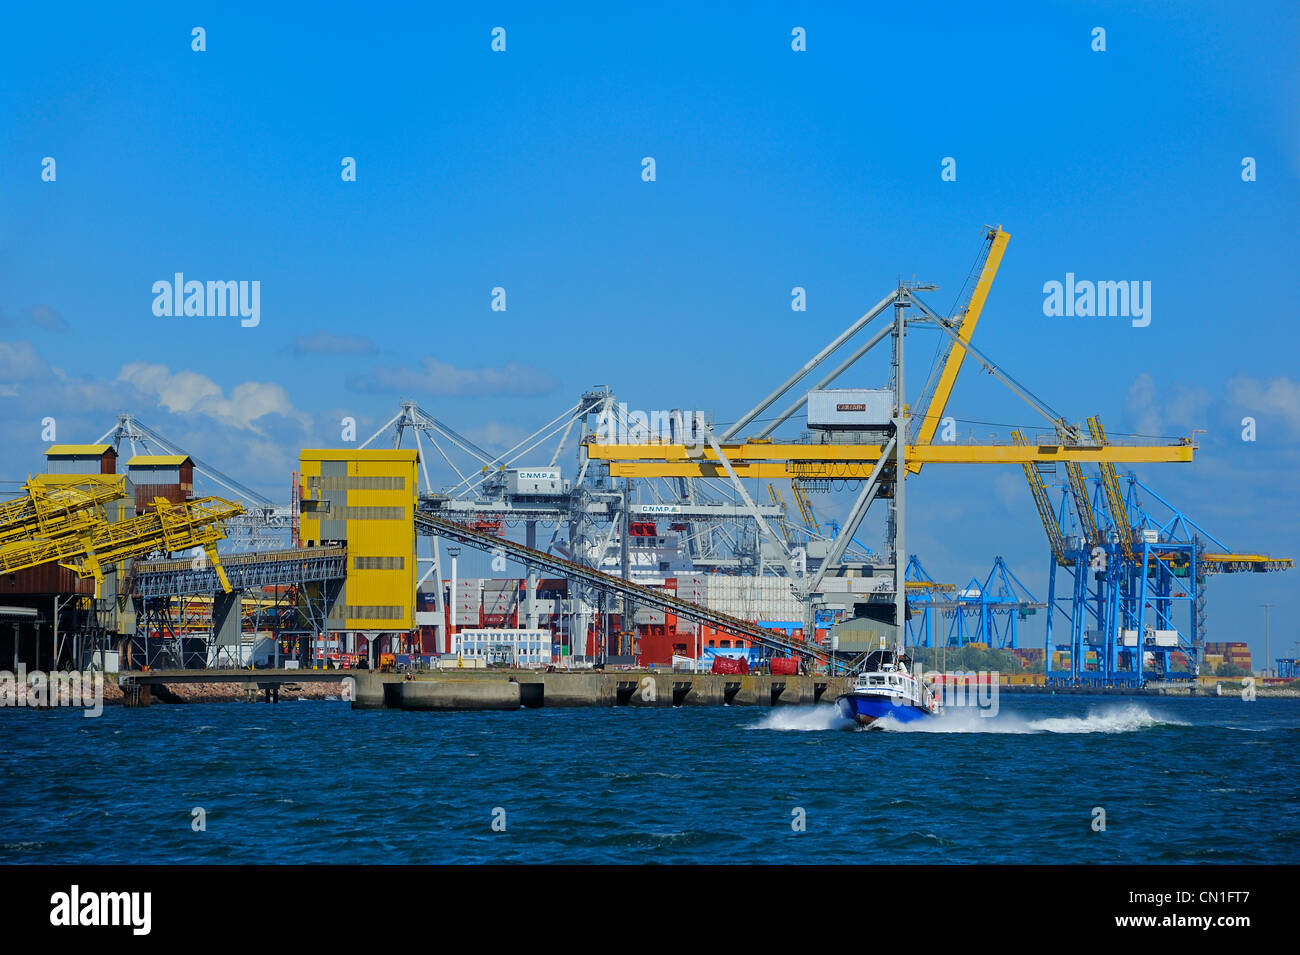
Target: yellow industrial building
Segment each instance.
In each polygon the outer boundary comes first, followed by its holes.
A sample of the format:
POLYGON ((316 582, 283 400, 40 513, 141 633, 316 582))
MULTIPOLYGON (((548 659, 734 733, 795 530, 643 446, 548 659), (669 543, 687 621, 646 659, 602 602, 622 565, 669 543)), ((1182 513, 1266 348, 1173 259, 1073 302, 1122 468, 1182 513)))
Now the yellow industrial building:
POLYGON ((415 597, 417 582, 416 537, 414 519, 417 500, 418 453, 413 450, 317 449, 301 451, 300 538, 306 546, 346 544, 348 554, 347 579, 327 615, 329 630, 354 632, 370 640, 379 635, 409 632, 415 627, 415 597))

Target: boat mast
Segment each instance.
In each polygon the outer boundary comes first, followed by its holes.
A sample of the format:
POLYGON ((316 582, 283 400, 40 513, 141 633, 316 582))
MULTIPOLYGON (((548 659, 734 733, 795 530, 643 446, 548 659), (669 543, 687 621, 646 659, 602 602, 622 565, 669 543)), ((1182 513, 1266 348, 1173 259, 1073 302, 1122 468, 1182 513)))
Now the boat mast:
POLYGON ((894 388, 895 468, 893 499, 893 536, 892 545, 895 583, 894 618, 897 630, 896 643, 900 666, 906 638, 905 541, 905 448, 907 441, 904 364, 905 313, 908 301, 904 283, 900 281, 895 303, 893 372, 894 388))

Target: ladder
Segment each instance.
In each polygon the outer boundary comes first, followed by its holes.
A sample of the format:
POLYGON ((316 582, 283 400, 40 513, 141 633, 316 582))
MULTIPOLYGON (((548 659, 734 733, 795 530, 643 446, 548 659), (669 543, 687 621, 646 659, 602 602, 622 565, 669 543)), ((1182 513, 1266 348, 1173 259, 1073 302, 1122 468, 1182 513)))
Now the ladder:
MULTIPOLYGON (((1069 566, 1071 562, 1067 559, 1063 535, 1049 498, 1047 490, 1042 478, 1033 462, 1025 462, 1022 466, 1032 493, 1054 557, 1059 566, 1069 566)), ((1028 442, 1019 430, 1012 430, 1011 435, 1014 445, 1027 446, 1028 442)))
MULTIPOLYGON (((1070 488, 1076 503, 1076 509, 1080 524, 1081 532, 1087 544, 1096 544, 1101 542, 1101 537, 1086 489, 1086 484, 1080 464, 1076 461, 1064 461, 1070 488)), ((1059 421, 1056 426, 1059 440, 1064 444, 1069 443, 1069 435, 1059 421)))
MULTIPOLYGON (((1133 545, 1133 533, 1128 516, 1127 508, 1116 470, 1112 463, 1102 460, 1099 464, 1105 496, 1115 530, 1126 558, 1132 560, 1135 555, 1133 545)), ((1095 442, 1100 446, 1105 446, 1107 442, 1105 432, 1097 416, 1091 416, 1087 420, 1090 432, 1095 442)))

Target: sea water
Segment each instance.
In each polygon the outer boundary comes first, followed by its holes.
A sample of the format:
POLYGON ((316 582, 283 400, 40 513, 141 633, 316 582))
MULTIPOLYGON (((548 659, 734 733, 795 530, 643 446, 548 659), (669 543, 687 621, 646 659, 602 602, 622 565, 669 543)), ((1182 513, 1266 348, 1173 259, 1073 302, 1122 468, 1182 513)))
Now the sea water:
POLYGON ((342 701, 107 708, 96 720, 72 710, 0 712, 0 863, 527 863, 1288 863, 1300 862, 1300 701, 1002 695, 995 717, 967 708, 913 724, 864 730, 840 718, 833 706, 549 709, 474 713, 355 711, 342 701))

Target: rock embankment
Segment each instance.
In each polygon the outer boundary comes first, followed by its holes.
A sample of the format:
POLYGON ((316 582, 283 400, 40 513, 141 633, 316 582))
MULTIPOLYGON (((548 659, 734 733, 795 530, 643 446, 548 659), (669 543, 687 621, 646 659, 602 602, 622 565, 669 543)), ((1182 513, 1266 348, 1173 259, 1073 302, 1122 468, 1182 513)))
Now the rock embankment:
MULTIPOLYGON (((262 700, 262 692, 251 679, 248 683, 215 682, 211 683, 178 683, 151 687, 152 704, 252 702, 262 700)), ((342 683, 309 682, 311 683, 285 683, 279 689, 279 701, 341 699, 342 683)), ((104 683, 104 705, 119 705, 123 703, 124 694, 114 679, 104 683)))

